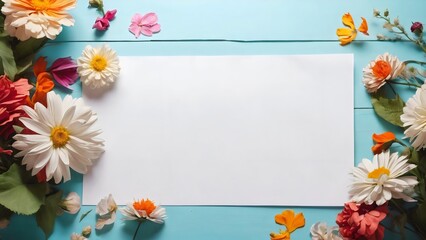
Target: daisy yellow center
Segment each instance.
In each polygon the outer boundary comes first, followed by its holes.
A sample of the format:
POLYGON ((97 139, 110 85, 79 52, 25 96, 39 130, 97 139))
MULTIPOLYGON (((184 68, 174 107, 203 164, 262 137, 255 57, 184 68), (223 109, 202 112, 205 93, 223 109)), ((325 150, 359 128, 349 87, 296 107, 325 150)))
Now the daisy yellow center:
POLYGON ((380 178, 381 175, 385 174, 389 176, 390 172, 390 170, 384 167, 383 167, 376 169, 371 172, 368 174, 368 178, 372 178, 376 179, 380 178))
POLYGON ((107 60, 104 56, 96 55, 92 58, 92 59, 90 63, 90 67, 95 70, 99 72, 104 70, 107 66, 107 60))
POLYGON ((156 207, 154 203, 151 200, 147 199, 145 200, 143 199, 139 201, 135 201, 133 204, 134 209, 138 211, 145 211, 148 216, 154 211, 156 207))
POLYGON ((50 138, 55 148, 60 148, 66 145, 70 138, 70 136, 68 131, 66 128, 59 126, 58 127, 54 127, 51 131, 50 138))
POLYGON ((374 66, 372 67, 372 71, 375 77, 381 80, 386 79, 389 75, 391 73, 392 69, 391 65, 387 62, 382 60, 377 60, 379 61, 376 61, 374 66))
POLYGON ((32 5, 36 11, 43 11, 49 8, 50 4, 51 6, 50 0, 31 0, 32 5))

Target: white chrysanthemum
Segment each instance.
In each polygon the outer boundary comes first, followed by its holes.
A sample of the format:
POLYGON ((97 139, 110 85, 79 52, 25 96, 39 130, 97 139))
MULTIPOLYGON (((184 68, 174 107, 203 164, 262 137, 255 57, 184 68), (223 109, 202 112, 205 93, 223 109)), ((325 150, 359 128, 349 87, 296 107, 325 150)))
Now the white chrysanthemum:
POLYGON ((55 183, 59 183, 63 179, 67 182, 71 177, 69 167, 80 173, 86 173, 93 160, 97 159, 103 151, 103 140, 96 138, 102 132, 92 127, 97 122, 97 117, 88 106, 85 105, 82 99, 74 99, 68 95, 62 101, 61 97, 53 92, 47 93, 47 108, 40 103, 36 103, 34 109, 24 106, 24 109, 30 118, 20 118, 21 122, 35 134, 18 134, 14 136, 15 141, 13 147, 21 151, 15 156, 19 157, 23 156, 22 164, 26 165, 27 170, 32 169, 32 175, 36 174, 45 168, 47 181, 54 177, 55 183))
POLYGON ((81 57, 77 61, 77 70, 84 85, 88 86, 91 88, 99 88, 108 86, 115 81, 118 77, 120 71, 119 60, 117 56, 115 51, 106 45, 102 45, 101 47, 97 48, 88 45, 84 50, 81 57))
POLYGON ((310 230, 312 240, 343 240, 342 236, 340 236, 339 232, 339 228, 336 226, 328 227, 326 223, 322 222, 318 222, 313 225, 312 226, 310 230))
POLYGON ((398 152, 390 154, 389 150, 373 156, 373 162, 365 158, 353 171, 354 181, 349 192, 352 197, 351 200, 357 203, 365 203, 369 205, 373 204, 374 202, 378 205, 382 205, 392 198, 398 199, 402 199, 406 201, 415 201, 404 192, 410 191, 418 182, 415 176, 401 176, 416 167, 416 165, 407 163, 408 159, 404 156, 398 156, 398 152))
POLYGON ((410 138, 410 141, 413 147, 417 150, 422 148, 426 148, 426 85, 424 85, 417 90, 414 96, 407 101, 406 105, 403 109, 403 113, 400 118, 403 123, 403 126, 407 128, 404 133, 406 137, 410 138))
POLYGON ((4 15, 6 16, 4 24, 6 30, 9 35, 15 36, 22 41, 29 39, 30 37, 37 38, 41 38, 46 37, 50 39, 55 39, 58 34, 62 31, 62 25, 66 26, 70 26, 74 25, 74 20, 71 15, 65 12, 75 7, 77 0, 3 0, 4 4, 1 10, 4 15))
POLYGON ((370 62, 368 66, 363 69, 363 83, 369 93, 375 92, 386 83, 387 80, 391 80, 396 78, 402 74, 405 68, 405 64, 399 60, 396 56, 393 56, 388 53, 384 53, 383 55, 379 55, 375 60, 370 62))
POLYGON ((142 200, 127 204, 126 208, 121 208, 119 209, 123 216, 124 216, 123 220, 133 220, 146 219, 156 223, 163 224, 166 217, 166 210, 160 206, 156 206, 151 200, 147 199, 146 200, 142 199, 142 200))

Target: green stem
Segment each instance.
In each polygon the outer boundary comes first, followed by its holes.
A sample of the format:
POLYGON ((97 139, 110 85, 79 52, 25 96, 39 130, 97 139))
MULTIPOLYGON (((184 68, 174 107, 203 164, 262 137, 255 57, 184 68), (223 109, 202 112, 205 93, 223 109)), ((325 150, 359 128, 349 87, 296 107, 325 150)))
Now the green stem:
POLYGON ((388 83, 395 84, 410 86, 416 87, 419 88, 422 86, 417 84, 411 83, 407 83, 397 82, 389 80, 388 82, 387 80, 388 83))
POLYGON ((395 142, 400 144, 401 145, 405 147, 409 147, 401 141, 397 139, 395 139, 395 142))
POLYGON ((141 225, 142 222, 139 221, 138 225, 132 239, 135 240, 139 229, 141 225))
POLYGON ((414 60, 408 60, 403 62, 405 63, 403 64, 408 64, 412 63, 422 65, 426 65, 426 62, 414 60))

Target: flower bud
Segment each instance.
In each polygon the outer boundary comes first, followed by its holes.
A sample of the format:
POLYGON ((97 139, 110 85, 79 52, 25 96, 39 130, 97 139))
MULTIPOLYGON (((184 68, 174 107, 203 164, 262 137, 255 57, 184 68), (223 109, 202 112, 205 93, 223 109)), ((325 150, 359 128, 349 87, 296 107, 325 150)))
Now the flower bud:
POLYGON ((376 9, 373 10, 373 15, 374 17, 378 17, 380 15, 380 11, 376 9))
POLYGON ((389 11, 387 8, 384 12, 384 16, 387 17, 389 16, 389 11))
POLYGON ((89 234, 90 236, 92 230, 90 224, 88 227, 87 225, 84 229, 83 227, 82 235, 87 238, 88 236, 89 238, 89 234))
POLYGON ((412 22, 411 31, 411 32, 415 33, 413 34, 420 35, 423 31, 423 26, 421 22, 414 22, 413 24, 412 22))
POLYGON ((72 192, 68 194, 68 196, 59 203, 59 207, 66 212, 70 213, 71 214, 76 214, 80 209, 80 199, 79 195, 75 192, 72 192))
POLYGON ((103 1, 101 0, 89 0, 89 5, 92 7, 99 8, 97 7, 102 7, 103 5, 103 1))
POLYGON ((393 22, 395 26, 396 24, 396 26, 400 25, 400 22, 398 18, 395 18, 393 22))
POLYGON ((382 34, 378 34, 377 36, 377 40, 386 40, 386 37, 382 34))

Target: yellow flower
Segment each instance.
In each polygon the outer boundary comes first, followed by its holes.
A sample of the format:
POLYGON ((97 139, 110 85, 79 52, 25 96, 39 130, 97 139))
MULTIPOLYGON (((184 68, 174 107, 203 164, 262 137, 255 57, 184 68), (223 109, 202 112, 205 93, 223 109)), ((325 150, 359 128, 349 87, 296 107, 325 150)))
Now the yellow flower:
MULTIPOLYGON (((338 28, 336 32, 337 35, 340 41, 341 46, 342 45, 346 45, 350 43, 356 38, 357 34, 357 30, 354 23, 353 19, 350 13, 345 13, 342 17, 342 21, 345 26, 350 27, 348 28, 338 28)), ((362 22, 358 30, 359 31, 366 35, 368 35, 368 26, 367 22, 365 18, 361 17, 362 18, 362 22)))
POLYGON ((294 211, 292 210, 286 210, 282 212, 282 213, 275 216, 275 222, 278 224, 286 226, 287 230, 287 232, 291 233, 295 231, 298 228, 302 228, 305 224, 305 219, 303 213, 299 213, 295 215, 294 211))
POLYGON ((281 231, 277 234, 278 233, 272 233, 270 234, 271 240, 290 240, 290 233, 288 231, 284 231, 280 230, 281 231))

